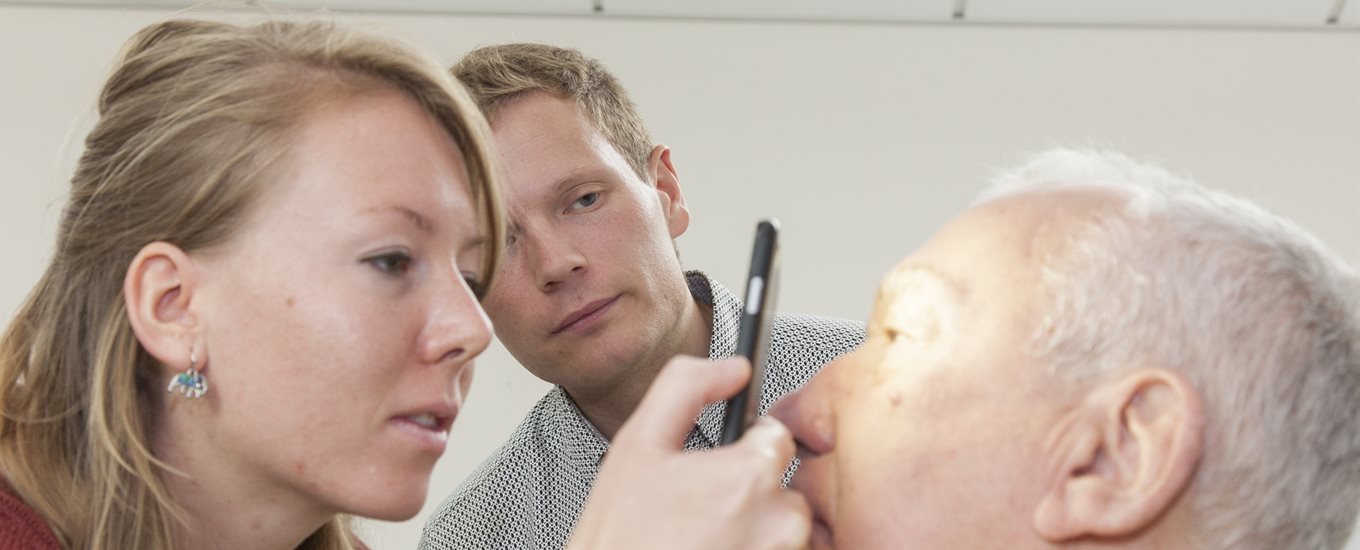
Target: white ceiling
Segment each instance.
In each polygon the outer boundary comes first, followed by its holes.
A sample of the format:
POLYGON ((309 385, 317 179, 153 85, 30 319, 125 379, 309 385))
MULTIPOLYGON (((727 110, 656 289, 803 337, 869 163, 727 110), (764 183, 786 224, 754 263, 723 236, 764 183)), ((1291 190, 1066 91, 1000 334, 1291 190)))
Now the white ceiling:
POLYGON ((891 21, 947 21, 951 19, 954 9, 955 0, 695 0, 669 2, 662 0, 601 0, 606 14, 637 16, 661 16, 757 19, 791 19, 891 21))
POLYGON ((970 20, 1013 22, 1171 24, 1214 25, 1261 25, 1304 26, 1325 24, 1337 0, 968 0, 967 15, 970 20))
MULTIPOLYGON (((580 15, 775 20, 989 23, 994 24, 1038 24, 1267 27, 1360 29, 1360 0, 274 0, 270 3, 299 7, 390 12, 412 11, 425 12, 551 15, 580 15), (1339 21, 1329 21, 1335 13, 1340 15, 1339 21)), ((185 6, 200 3, 195 0, 44 0, 12 1, 0 0, 0 4, 55 5, 185 6)))

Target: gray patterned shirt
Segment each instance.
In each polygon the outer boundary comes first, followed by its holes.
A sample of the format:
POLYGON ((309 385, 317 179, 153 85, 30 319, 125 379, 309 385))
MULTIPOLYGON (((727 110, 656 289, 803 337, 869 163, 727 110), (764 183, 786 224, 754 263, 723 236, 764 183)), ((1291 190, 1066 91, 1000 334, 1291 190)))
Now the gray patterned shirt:
MULTIPOLYGON (((506 443, 485 460, 437 509, 426 523, 420 545, 421 550, 504 549, 557 549, 564 548, 597 476, 599 465, 610 444, 586 418, 560 385, 553 389, 534 406, 506 443)), ((866 338, 862 323, 830 318, 779 314, 771 326, 771 341, 759 410, 764 415, 776 400, 807 382, 821 366, 858 346, 866 338)), ((686 272, 687 283, 695 299, 713 307, 713 327, 708 357, 715 359, 734 355, 742 304, 731 292, 699 271, 686 272)), ((684 446, 689 451, 713 448, 721 435, 725 403, 717 402, 704 407, 684 446)))

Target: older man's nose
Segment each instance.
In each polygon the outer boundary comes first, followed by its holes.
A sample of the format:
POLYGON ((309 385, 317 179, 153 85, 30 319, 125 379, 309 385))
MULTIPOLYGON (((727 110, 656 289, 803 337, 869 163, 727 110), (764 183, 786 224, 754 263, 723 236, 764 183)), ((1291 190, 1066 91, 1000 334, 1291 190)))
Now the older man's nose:
POLYGON ((831 452, 834 448, 834 423, 833 411, 829 399, 833 364, 827 366, 804 387, 785 396, 775 405, 770 414, 787 426, 798 444, 800 458, 806 459, 831 452))

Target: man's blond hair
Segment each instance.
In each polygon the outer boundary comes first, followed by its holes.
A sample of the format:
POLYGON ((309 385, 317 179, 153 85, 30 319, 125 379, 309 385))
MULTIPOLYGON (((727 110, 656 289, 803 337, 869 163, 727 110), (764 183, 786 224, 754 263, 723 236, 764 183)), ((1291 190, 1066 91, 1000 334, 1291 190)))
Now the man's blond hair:
POLYGON ((615 147, 642 181, 649 182, 648 161, 654 145, 634 105, 617 79, 597 60, 586 56, 577 50, 541 44, 513 43, 478 48, 465 55, 452 69, 454 76, 466 87, 485 115, 494 122, 496 109, 529 93, 541 92, 574 102, 608 141, 615 147))

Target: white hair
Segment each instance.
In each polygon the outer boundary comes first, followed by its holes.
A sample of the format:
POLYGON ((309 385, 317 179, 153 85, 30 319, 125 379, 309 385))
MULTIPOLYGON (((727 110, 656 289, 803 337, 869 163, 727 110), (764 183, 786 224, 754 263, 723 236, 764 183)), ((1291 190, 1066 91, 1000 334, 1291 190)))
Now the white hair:
POLYGON ((1186 498, 1200 528, 1197 543, 1204 548, 1337 549, 1343 545, 1360 509, 1360 277, 1309 233, 1253 204, 1119 154, 1061 149, 1034 155, 1017 169, 998 177, 978 202, 1031 191, 1074 185, 1091 185, 1116 190, 1129 201, 1081 226, 1042 261, 1043 279, 1051 300, 1036 329, 1034 354, 1064 376, 1096 377, 1126 365, 1156 364, 1183 372, 1203 395, 1206 415, 1204 453, 1186 498))

